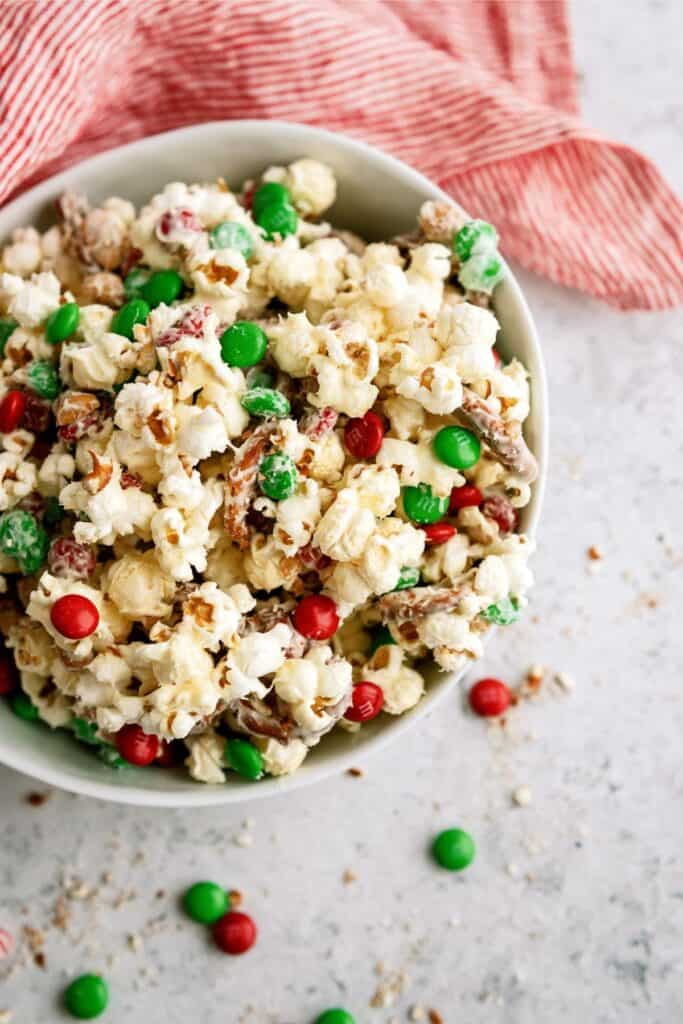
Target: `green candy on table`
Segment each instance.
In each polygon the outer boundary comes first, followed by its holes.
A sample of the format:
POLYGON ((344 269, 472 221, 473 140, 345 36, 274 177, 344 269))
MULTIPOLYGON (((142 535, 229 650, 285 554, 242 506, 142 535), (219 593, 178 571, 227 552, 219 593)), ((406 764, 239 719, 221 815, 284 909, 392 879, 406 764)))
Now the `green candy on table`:
POLYGON ((320 1016, 316 1018, 315 1024, 355 1024, 355 1018, 345 1010, 340 1008, 332 1008, 323 1012, 320 1016))
POLYGON ((47 361, 34 361, 29 367, 27 373, 27 384, 37 395, 50 401, 56 398, 61 390, 59 377, 55 366, 47 361))
POLYGON ((25 721, 35 721, 39 719, 39 712, 27 694, 21 690, 10 697, 10 705, 11 709, 16 716, 25 721))
POLYGON ((262 210, 255 218, 256 222, 264 232, 267 240, 272 240, 277 236, 283 238, 296 232, 298 225, 298 215, 294 207, 288 204, 281 205, 272 203, 262 210))
POLYGON ((291 409, 290 402, 284 394, 276 390, 257 386, 249 389, 241 398, 241 405, 252 415, 281 418, 288 416, 291 409))
POLYGON ((252 212, 255 219, 268 205, 292 205, 291 195, 289 191, 285 186, 278 182, 266 182, 257 189, 254 195, 252 205, 252 212))
POLYGON ((474 219, 466 223, 453 237, 452 247, 461 264, 470 259, 473 254, 482 252, 491 253, 495 252, 498 244, 498 235, 494 226, 484 220, 474 219))
POLYGON ((49 540, 47 534, 29 511, 14 508, 0 516, 0 551, 7 556, 15 559, 24 575, 30 575, 42 565, 47 555, 49 540))
POLYGON ((520 617, 518 598, 506 596, 498 602, 489 606, 480 613, 481 617, 493 624, 505 626, 514 623, 520 617))
POLYGON ((224 889, 213 882, 204 881, 196 883, 186 890, 183 896, 183 908, 190 918, 201 924, 213 924, 228 912, 230 908, 230 898, 224 889))
POLYGON ((67 988, 64 993, 64 1004, 69 1013, 76 1018, 88 1020, 99 1016, 107 1007, 109 1000, 109 993, 107 984, 100 976, 92 974, 84 974, 74 980, 67 988))
POLYGON ((241 253, 246 261, 250 259, 253 253, 254 244, 252 236, 244 226, 236 222, 225 221, 218 224, 210 231, 209 238, 211 247, 215 249, 233 249, 241 253))
POLYGON ((242 368, 250 367, 261 361, 265 355, 268 345, 268 340, 264 331, 256 323, 249 321, 236 321, 222 335, 220 341, 222 358, 227 365, 242 368))
POLYGON ((465 290, 482 292, 490 294, 503 278, 505 273, 502 261, 498 253, 476 253, 458 269, 458 279, 465 290))
POLYGON ((419 583, 420 577, 419 569, 411 567, 403 567, 401 570, 398 581, 393 591, 398 591, 413 587, 419 583))
POLYGON ((416 486, 407 486, 401 489, 404 512, 411 521, 424 525, 434 523, 445 515, 448 509, 449 501, 448 497, 441 498, 432 494, 432 486, 422 483, 416 486))
POLYGON ((472 837, 462 829, 455 828, 440 832, 434 840, 432 847, 433 856, 440 867, 450 871, 460 871, 467 867, 473 860, 476 852, 476 848, 472 837))
POLYGON ((432 447, 436 458, 449 467, 461 470, 472 467, 479 460, 481 452, 481 444, 475 434, 465 428, 458 426, 448 426, 440 429, 433 438, 432 447))
POLYGON ((124 280, 124 292, 127 299, 142 298, 142 290, 151 275, 151 271, 140 268, 134 268, 129 273, 124 280))
POLYGON ((62 305, 47 318, 45 325, 45 331, 46 339, 49 344, 55 345, 68 339, 76 330, 80 322, 80 310, 78 305, 72 302, 62 305))
POLYGON ((248 779, 259 780, 263 774, 263 759, 259 750, 251 743, 243 739, 235 738, 227 741, 225 748, 225 758, 228 765, 237 773, 248 779))
POLYGON ((7 341, 15 329, 18 325, 17 321, 7 318, 0 318, 0 357, 4 356, 4 352, 7 341))
POLYGON ((371 657, 380 647, 388 645, 396 645, 396 642, 391 633, 388 627, 383 625, 374 630, 371 637, 370 653, 371 657))
POLYGON ((298 482, 298 473, 294 462, 289 455, 281 452, 276 452, 265 457, 262 461, 259 468, 259 484, 262 491, 266 496, 276 501, 284 500, 293 494, 298 482))
POLYGON ((136 324, 144 324, 150 312, 150 308, 147 302, 141 298, 133 298, 121 307, 112 319, 110 331, 132 340, 134 336, 134 328, 136 324))
POLYGON ((141 296, 151 309, 163 303, 169 305, 179 297, 183 290, 184 284, 182 277, 177 271, 169 269, 154 272, 140 289, 141 296))

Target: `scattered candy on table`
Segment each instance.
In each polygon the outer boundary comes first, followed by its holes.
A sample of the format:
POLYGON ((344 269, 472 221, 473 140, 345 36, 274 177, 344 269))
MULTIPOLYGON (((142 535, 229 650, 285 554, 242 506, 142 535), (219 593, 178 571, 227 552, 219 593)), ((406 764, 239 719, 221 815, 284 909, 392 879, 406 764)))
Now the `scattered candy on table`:
POLYGON ((187 914, 196 922, 209 925, 214 923, 230 910, 230 899, 225 889, 215 883, 207 881, 203 881, 194 884, 183 894, 183 906, 187 914))
POLYGON ((10 696, 10 706, 14 714, 19 718, 25 721, 35 721, 39 719, 39 714, 38 710, 27 695, 22 691, 17 691, 10 696))
POLYGON ((80 322, 80 309, 76 303, 70 302, 61 306, 47 318, 45 329, 46 340, 50 344, 55 345, 68 339, 76 330, 80 322))
POLYGON ((457 426, 448 426, 440 429, 436 434, 433 441, 433 449, 436 456, 440 461, 452 468, 461 470, 471 468, 479 459, 481 451, 481 444, 475 434, 465 428, 457 426))
POLYGON ((242 406, 252 415, 281 418, 288 416, 290 412, 290 403, 285 395, 271 388, 255 386, 249 389, 242 397, 240 401, 242 406))
POLYGON ((27 403, 27 397, 26 393, 18 390, 9 390, 0 403, 0 433, 10 433, 18 428, 21 422, 25 412, 27 403))
POLYGON ((506 596, 496 603, 488 606, 480 613, 481 617, 490 623, 503 626, 511 624, 518 620, 520 614, 519 609, 519 601, 514 597, 506 596))
POLYGON ((248 230, 240 223, 226 221, 218 224, 211 231, 209 237, 212 248, 217 249, 226 249, 231 248, 241 253, 247 262, 253 253, 254 241, 248 230))
POLYGON ((183 279, 176 270, 160 270, 152 273, 140 289, 141 295, 150 308, 155 308, 162 303, 169 305, 179 297, 183 289, 183 279))
POLYGON ((118 310, 112 319, 110 331, 130 339, 134 338, 134 328, 136 324, 144 324, 149 316, 150 308, 147 302, 141 298, 132 298, 118 310))
POLYGON ((483 496, 480 490, 476 486, 467 484, 462 486, 454 488, 451 492, 449 503, 449 512, 453 514, 463 508, 480 506, 483 500, 483 496))
POLYGON ((443 498, 433 495, 431 486, 423 483, 416 486, 407 486, 402 489, 402 496, 404 511, 410 520, 420 525, 433 523, 444 516, 448 509, 448 498, 443 498))
POLYGON ((316 1018, 315 1024, 355 1024, 355 1018, 345 1010, 340 1008, 332 1008, 325 1011, 316 1018))
POLYGON ((213 937, 216 944, 222 952, 232 955, 239 955, 248 951, 255 943, 257 936, 257 928, 252 918, 247 914, 236 911, 229 911, 214 924, 212 928, 213 937))
POLYGON ((425 534, 426 543, 433 546, 445 543, 457 534, 457 528, 450 524, 442 522, 438 523, 424 525, 422 528, 425 534))
POLYGON ((459 871, 469 866, 474 858, 476 850, 474 842, 471 836, 463 830, 458 828, 454 828, 443 831, 436 836, 432 845, 432 853, 438 865, 443 868, 450 871, 459 871))
POLYGON ((262 491, 265 495, 275 501, 283 501, 294 493, 299 478, 296 465, 291 457, 283 452, 276 452, 265 457, 262 461, 259 468, 259 484, 262 491))
POLYGON ((109 1001, 109 993, 107 984, 102 977, 92 974, 84 974, 74 980, 67 988, 64 993, 64 1004, 69 1013, 76 1018, 87 1020, 97 1017, 106 1009, 109 1001))
POLYGON ((511 693, 506 684, 496 678, 484 678, 473 685, 469 692, 469 700, 470 706, 475 713, 483 717, 494 717, 503 714, 511 703, 511 693))
POLYGON ((38 396, 51 401, 56 398, 60 391, 60 383, 57 371, 53 364, 46 361, 35 361, 29 365, 27 373, 27 382, 29 386, 38 396))
POLYGON ((420 577, 420 571, 415 567, 402 567, 399 578, 393 590, 397 591, 410 588, 415 586, 419 583, 420 577))

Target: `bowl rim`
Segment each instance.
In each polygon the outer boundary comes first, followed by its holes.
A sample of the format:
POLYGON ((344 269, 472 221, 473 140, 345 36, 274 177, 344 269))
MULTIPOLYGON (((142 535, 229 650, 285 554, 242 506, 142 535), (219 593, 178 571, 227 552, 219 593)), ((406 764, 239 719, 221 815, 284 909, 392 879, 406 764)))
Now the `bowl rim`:
MULTIPOLYGON (((210 785, 195 783, 177 790, 163 791, 138 786, 133 782, 124 786, 73 775, 66 768, 37 766, 32 763, 30 748, 8 752, 0 746, 0 763, 39 781, 76 794, 128 805, 165 808, 201 808, 245 802, 291 792, 341 773, 362 758, 373 755, 401 736, 434 710, 469 672, 470 668, 460 673, 442 673, 439 686, 429 688, 414 709, 392 719, 391 725, 371 737, 357 750, 352 743, 348 749, 316 764, 309 762, 306 771, 260 781, 255 785, 210 785)), ((48 199, 58 190, 68 185, 74 171, 95 172, 124 154, 132 157, 157 147, 190 140, 207 132, 221 132, 227 140, 241 132, 256 130, 273 139, 279 138, 300 146, 304 155, 309 142, 328 142, 337 150, 387 171, 407 187, 432 193, 433 198, 453 201, 451 197, 420 172, 388 153, 348 135, 294 122, 259 119, 209 121, 156 134, 104 151, 74 164, 23 192, 0 208, 0 223, 8 215, 21 216, 22 207, 28 208, 48 199)), ((545 493, 549 438, 547 382, 542 350, 534 320, 521 288, 505 260, 505 286, 534 356, 535 367, 530 373, 532 384, 532 404, 538 435, 533 449, 540 469, 527 510, 527 535, 535 538, 545 493)), ((496 630, 492 630, 487 639, 488 648, 496 630)))

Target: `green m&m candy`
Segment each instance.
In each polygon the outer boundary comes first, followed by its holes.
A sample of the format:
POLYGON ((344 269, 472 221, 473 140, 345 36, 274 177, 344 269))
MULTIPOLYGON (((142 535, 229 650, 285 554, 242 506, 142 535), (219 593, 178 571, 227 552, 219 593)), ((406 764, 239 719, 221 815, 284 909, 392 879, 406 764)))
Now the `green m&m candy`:
POLYGON ((398 581, 394 589, 396 591, 413 587, 420 581, 420 574, 419 569, 411 567, 403 567, 401 570, 398 581))
POLYGON ((449 871, 459 871, 464 869, 473 861, 476 850, 474 842, 471 836, 463 830, 455 828, 443 831, 437 835, 432 844, 432 853, 439 866, 449 871))
POLYGON ((211 247, 215 249, 233 249, 241 253, 244 259, 248 261, 253 253, 254 244, 252 236, 244 226, 236 222, 225 221, 215 226, 208 235, 211 247))
POLYGON ((514 623, 519 617, 519 603, 517 598, 507 596, 496 603, 489 606, 480 613, 481 617, 493 624, 505 626, 514 623))
POLYGON ((10 701, 10 705, 11 709, 16 716, 25 721, 36 721, 39 717, 39 712, 28 696, 22 690, 11 696, 10 701))
POLYGON ((153 272, 141 289, 141 296, 151 309, 163 303, 169 305, 179 297, 183 290, 184 284, 183 279, 177 271, 170 269, 153 272))
POLYGON ((50 344, 55 345, 68 339, 76 330, 80 321, 80 309, 76 303, 66 303, 53 312, 47 319, 45 326, 46 341, 50 344))
POLYGON ((272 240, 277 236, 283 238, 296 232, 298 225, 298 215, 294 207, 288 204, 280 205, 274 203, 265 207, 255 218, 258 225, 264 232, 267 239, 272 240))
POLYGON ((272 205, 280 206, 292 204, 291 195, 289 191, 285 186, 278 182, 266 182, 257 189, 254 195, 252 205, 252 212, 255 219, 267 206, 272 205))
POLYGON ((27 384, 37 395, 50 401, 57 397, 61 389, 58 373, 54 365, 47 361, 34 361, 29 367, 27 373, 27 384))
POLYGON ((75 737, 80 741, 88 745, 96 746, 100 746, 102 741, 97 736, 97 725, 75 715, 71 720, 69 724, 74 733, 75 737))
POLYGON ((466 290, 491 293, 504 277, 504 270, 502 261, 497 253, 483 253, 475 254, 458 269, 458 277, 461 284, 466 290))
POLYGON ((69 1013, 76 1018, 88 1020, 99 1016, 107 1007, 109 1000, 108 986, 100 976, 92 974, 84 974, 74 980, 67 988, 64 993, 64 1004, 69 1013))
POLYGON ((134 326, 137 324, 144 324, 150 312, 150 308, 147 302, 141 298, 133 298, 123 305, 114 316, 111 323, 110 331, 132 340, 134 336, 134 326))
POLYGON ((276 390, 264 387, 252 387, 241 397, 241 405, 252 415, 281 418, 288 416, 290 412, 290 402, 284 394, 276 390))
POLYGON ((460 469, 468 469, 478 461, 481 451, 481 445, 475 434, 465 428, 457 426, 448 426, 440 429, 433 438, 432 445, 434 453, 440 461, 451 468, 460 469))
POLYGON ((220 340, 222 358, 227 365, 244 368, 254 365, 262 360, 267 350, 268 342, 266 334, 256 323, 249 321, 237 321, 223 333, 220 340))
POLYGON ((188 916, 198 923, 207 924, 213 924, 230 910, 230 901, 228 895, 224 889, 213 882, 204 881, 196 883, 186 890, 183 896, 183 906, 188 916))
POLYGON ((355 1024, 355 1018, 345 1010, 340 1008, 332 1008, 323 1012, 320 1016, 316 1018, 315 1024, 355 1024))
POLYGON ((4 355, 5 346, 9 338, 18 324, 16 321, 6 318, 0 318, 0 358, 4 355))
POLYGON ((151 271, 136 267, 130 271, 124 280, 124 292, 127 299, 138 298, 142 297, 142 290, 151 275, 151 271))
POLYGON ((0 551, 7 556, 16 559, 23 574, 28 575, 36 571, 43 563, 46 557, 49 544, 49 540, 45 531, 38 523, 32 514, 27 511, 15 508, 0 516, 0 551))
POLYGON ((482 252, 493 253, 496 249, 498 242, 498 235, 495 228, 486 221, 476 219, 468 222, 454 235, 452 245, 454 251, 461 263, 467 261, 473 254, 482 252))
POLYGON ((262 491, 266 496, 276 501, 284 500, 293 494, 298 481, 298 474, 295 463, 289 455, 281 452, 276 452, 265 457, 262 461, 259 468, 259 484, 262 491))
POLYGON ((263 760, 260 751, 252 744, 245 740, 235 738, 227 741, 225 748, 225 759, 229 766, 236 772, 246 778, 253 780, 261 778, 263 771, 263 760))
POLYGON ((370 649, 370 655, 372 656, 381 646, 390 645, 395 645, 396 643, 388 627, 386 626, 380 626, 372 633, 370 649))
POLYGON ((427 524, 434 523, 445 515, 448 509, 449 501, 448 497, 441 498, 432 494, 432 486, 422 483, 416 486, 407 486, 402 489, 403 506, 405 513, 410 520, 419 524, 427 524))
POLYGON ((130 763, 120 756, 116 748, 108 744, 102 744, 98 747, 97 754, 98 757, 108 768, 119 769, 127 767, 130 763))

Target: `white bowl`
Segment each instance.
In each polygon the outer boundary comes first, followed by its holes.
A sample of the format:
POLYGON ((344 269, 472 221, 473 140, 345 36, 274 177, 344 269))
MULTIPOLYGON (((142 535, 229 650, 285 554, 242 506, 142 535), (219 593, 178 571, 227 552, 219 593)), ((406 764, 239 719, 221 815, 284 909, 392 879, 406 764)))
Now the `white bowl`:
MULTIPOLYGON (((270 121, 249 120, 210 123, 161 134, 96 156, 36 186, 0 211, 0 238, 6 238, 14 227, 33 224, 46 228, 52 220, 52 203, 65 188, 84 192, 94 202, 115 195, 130 199, 138 206, 170 181, 207 181, 223 176, 233 187, 272 164, 285 164, 303 155, 320 159, 333 167, 338 181, 338 199, 329 216, 333 223, 354 230, 368 240, 382 240, 412 228, 420 205, 425 199, 446 198, 441 190, 416 171, 397 160, 358 141, 312 127, 270 121)), ((110 770, 64 730, 54 731, 16 718, 3 701, 0 710, 0 762, 44 782, 70 791, 119 802, 146 806, 195 807, 232 803, 287 792, 341 771, 413 726, 450 692, 459 677, 428 670, 428 691, 416 708, 400 717, 381 716, 353 736, 339 729, 325 738, 293 776, 253 783, 231 774, 226 784, 217 786, 198 784, 182 773, 156 768, 110 770)), ((542 356, 532 316, 510 271, 495 293, 495 311, 502 325, 499 346, 505 357, 518 356, 530 372, 532 387, 531 413, 526 423, 526 437, 541 467, 531 501, 522 514, 522 529, 533 534, 539 517, 546 472, 547 435, 546 386, 542 356)))

